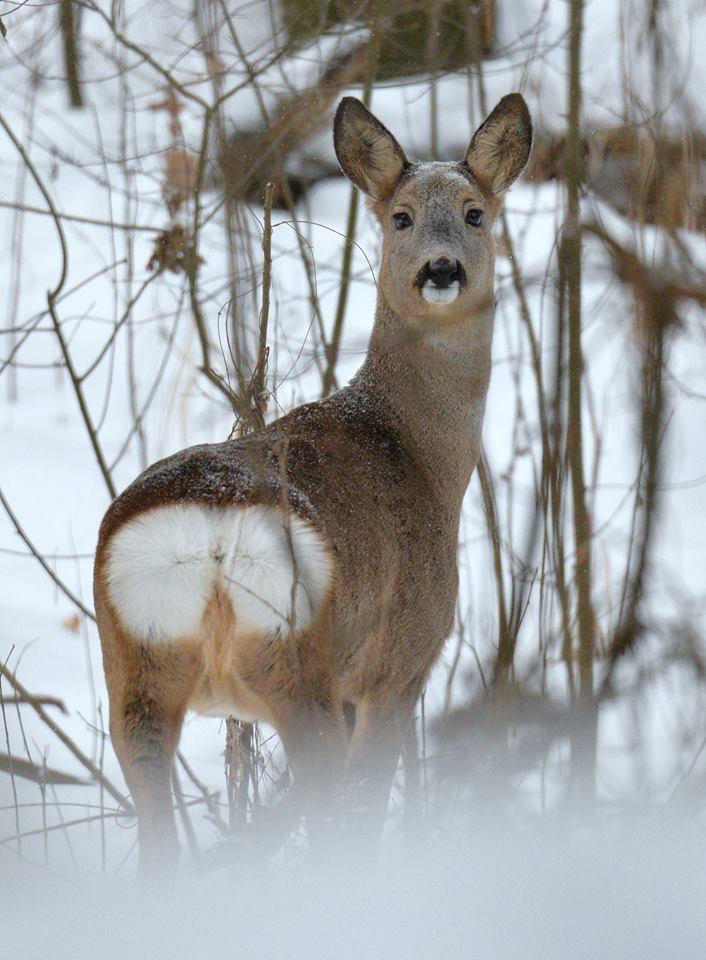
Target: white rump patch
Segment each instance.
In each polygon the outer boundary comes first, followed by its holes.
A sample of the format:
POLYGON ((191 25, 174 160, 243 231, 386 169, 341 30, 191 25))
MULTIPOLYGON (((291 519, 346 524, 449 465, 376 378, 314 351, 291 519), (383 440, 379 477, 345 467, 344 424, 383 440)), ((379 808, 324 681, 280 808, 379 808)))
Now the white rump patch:
POLYGON ((189 504, 158 507, 137 516, 114 534, 108 548, 107 579, 111 600, 126 628, 140 638, 161 643, 197 633, 207 603, 217 585, 228 592, 235 612, 236 630, 242 633, 306 627, 317 614, 331 581, 332 563, 324 538, 310 523, 293 514, 287 519, 280 508, 259 505, 219 508, 189 504))
POLYGON ((424 299, 430 303, 445 305, 453 302, 458 296, 460 292, 460 282, 454 281, 447 287, 437 287, 430 279, 423 284, 421 292, 424 299))

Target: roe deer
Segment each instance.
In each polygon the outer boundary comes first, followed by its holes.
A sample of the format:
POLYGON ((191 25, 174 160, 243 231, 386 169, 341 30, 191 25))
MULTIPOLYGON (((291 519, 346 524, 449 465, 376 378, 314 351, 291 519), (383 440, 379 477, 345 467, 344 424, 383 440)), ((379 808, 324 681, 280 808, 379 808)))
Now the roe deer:
POLYGON ((523 171, 532 145, 531 119, 521 95, 505 96, 472 138, 462 162, 410 163, 394 137, 356 98, 344 98, 334 123, 335 149, 344 173, 368 198, 382 228, 383 241, 376 316, 365 363, 347 387, 330 398, 299 407, 256 434, 231 441, 192 447, 152 465, 110 506, 101 526, 95 566, 95 600, 109 694, 111 737, 136 807, 142 868, 149 867, 159 850, 170 863, 178 852, 169 774, 186 709, 269 721, 282 738, 310 835, 329 820, 334 796, 369 825, 371 837, 381 828, 402 740, 420 691, 452 627, 458 583, 456 556, 461 503, 477 459, 491 363, 494 261, 493 224, 504 192, 523 171))

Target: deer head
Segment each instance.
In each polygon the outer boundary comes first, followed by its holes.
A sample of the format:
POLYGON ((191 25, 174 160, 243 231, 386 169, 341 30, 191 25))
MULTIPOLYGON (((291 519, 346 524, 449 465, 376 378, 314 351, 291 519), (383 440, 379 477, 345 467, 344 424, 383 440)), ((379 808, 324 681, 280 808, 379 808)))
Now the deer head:
POLYGON ((393 135, 354 97, 343 98, 335 117, 334 144, 344 174, 365 194, 382 227, 383 243, 379 290, 394 315, 410 322, 439 324, 467 317, 491 303, 495 252, 492 228, 502 202, 502 195, 523 171, 530 153, 532 138, 531 119, 524 99, 517 92, 504 97, 472 137, 464 159, 458 162, 411 163, 393 135))

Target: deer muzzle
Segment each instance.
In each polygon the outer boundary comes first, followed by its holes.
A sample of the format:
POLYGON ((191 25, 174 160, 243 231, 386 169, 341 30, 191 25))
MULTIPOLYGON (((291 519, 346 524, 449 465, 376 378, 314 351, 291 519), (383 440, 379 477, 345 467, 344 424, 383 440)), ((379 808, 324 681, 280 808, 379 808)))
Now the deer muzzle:
POLYGON ((430 303, 443 305, 451 303, 456 299, 467 282, 466 272, 462 264, 457 260, 453 260, 447 257, 438 257, 425 263, 418 273, 415 281, 424 300, 430 303))

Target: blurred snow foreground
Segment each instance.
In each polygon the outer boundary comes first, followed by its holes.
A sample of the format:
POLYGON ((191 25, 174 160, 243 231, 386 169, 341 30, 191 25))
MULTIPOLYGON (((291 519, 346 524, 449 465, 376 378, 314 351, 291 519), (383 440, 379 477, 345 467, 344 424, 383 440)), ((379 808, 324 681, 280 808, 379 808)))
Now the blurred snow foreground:
POLYGON ((546 831, 531 838, 479 830, 473 838, 465 837, 362 871, 335 864, 322 875, 304 875, 295 881, 283 875, 182 880, 174 889, 142 890, 114 879, 78 888, 28 869, 14 868, 3 891, 2 956, 26 960, 143 957, 246 956, 271 960, 283 956, 313 960, 361 960, 449 958, 552 960, 626 960, 630 958, 696 960, 702 959, 706 930, 703 896, 706 873, 703 839, 696 832, 662 824, 656 829, 607 827, 574 834, 546 831))
MULTIPOLYGON (((578 806, 570 769, 576 650, 562 641, 573 632, 574 556, 567 498, 563 570, 556 565, 556 543, 546 546, 541 479, 547 430, 537 398, 542 391, 551 414, 562 340, 557 242, 564 220, 566 187, 560 179, 518 185, 509 200, 498 260, 494 366, 484 434, 490 493, 473 478, 462 522, 457 628, 427 690, 405 761, 405 791, 395 790, 379 866, 332 865, 322 878, 301 865, 297 837, 268 871, 195 873, 191 864, 238 821, 224 794, 221 720, 187 720, 175 780, 185 847, 182 874, 164 896, 133 891, 135 823, 119 805, 125 787, 107 735, 107 702, 91 608, 91 566, 98 525, 111 497, 149 463, 187 445, 224 439, 232 429, 239 373, 248 381, 256 364, 262 277, 262 208, 225 203, 210 171, 219 136, 256 127, 290 93, 316 86, 323 62, 353 49, 367 33, 355 25, 295 50, 286 48, 269 4, 252 3, 225 20, 220 3, 199 4, 194 19, 167 1, 130 3, 84 5, 81 28, 85 107, 67 112, 59 36, 48 31, 45 8, 0 9, 8 40, 0 42, 0 288, 5 294, 0 312, 0 647, 2 710, 0 747, 0 949, 4 956, 107 956, 247 950, 257 955, 552 957, 702 957, 704 939, 705 625, 706 460, 704 402, 703 236, 623 216, 584 185, 582 314, 584 450, 592 539, 596 627, 595 688, 600 691, 593 801, 578 806), (640 441, 646 324, 636 304, 635 263, 649 266, 650 290, 680 298, 665 343, 658 511, 651 543, 638 644, 617 664, 609 652, 626 605, 647 460, 640 441), (499 640, 499 584, 515 639, 513 669, 494 686, 499 640), (406 835, 406 807, 426 828, 406 835), (203 190, 192 190, 203 159, 203 190)), ((334 177, 316 182, 294 209, 273 211, 267 417, 320 395, 341 317, 334 381, 344 384, 362 360, 374 311, 378 235, 366 210, 354 215, 349 186, 334 177), (356 241, 344 296, 345 234, 353 222, 356 241)), ((412 156, 427 155, 434 138, 441 156, 455 156, 489 107, 511 89, 522 89, 541 132, 565 131, 568 4, 498 1, 495 56, 478 69, 375 86, 371 105, 412 156)), ((627 123, 684 136, 695 150, 703 134, 704 8, 687 0, 655 5, 658 33, 641 2, 596 0, 585 5, 584 130, 627 123)), ((267 730, 260 730, 248 809, 286 789, 284 763, 267 730)), ((334 166, 327 125, 287 161, 293 171, 309 157, 334 166)))

